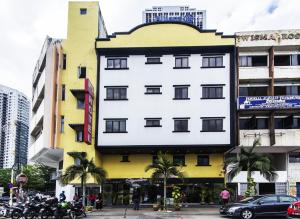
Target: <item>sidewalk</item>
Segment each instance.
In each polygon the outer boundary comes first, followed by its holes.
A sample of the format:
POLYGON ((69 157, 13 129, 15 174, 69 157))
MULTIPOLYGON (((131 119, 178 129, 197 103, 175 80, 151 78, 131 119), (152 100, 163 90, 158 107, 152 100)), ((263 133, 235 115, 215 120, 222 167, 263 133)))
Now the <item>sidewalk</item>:
POLYGON ((166 212, 162 211, 155 211, 154 212, 152 208, 143 208, 138 211, 134 211, 131 207, 126 210, 125 206, 124 208, 111 208, 107 207, 99 211, 88 212, 87 215, 92 217, 95 216, 124 216, 125 214, 125 209, 126 211, 126 216, 137 216, 141 215, 156 216, 172 216, 193 215, 219 215, 219 209, 216 207, 204 207, 194 208, 196 207, 190 208, 183 208, 179 211, 175 211, 172 209, 166 212))

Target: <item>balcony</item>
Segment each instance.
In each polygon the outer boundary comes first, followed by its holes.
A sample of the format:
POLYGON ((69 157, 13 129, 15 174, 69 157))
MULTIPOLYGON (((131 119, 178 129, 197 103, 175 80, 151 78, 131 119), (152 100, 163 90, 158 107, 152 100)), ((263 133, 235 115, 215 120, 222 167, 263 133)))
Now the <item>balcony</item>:
POLYGON ((261 146, 270 146, 270 139, 269 130, 265 129, 262 129, 258 130, 240 130, 240 145, 245 146, 252 146, 254 141, 257 137, 260 137, 261 139, 261 146))
POLYGON ((239 96, 237 100, 238 104, 238 109, 241 110, 263 110, 284 109, 300 109, 300 95, 291 95, 287 96, 239 96))
POLYGON ((300 144, 300 129, 276 129, 275 132, 275 142, 276 142, 274 146, 299 146, 300 144))
POLYGON ((44 111, 44 101, 42 101, 40 105, 40 106, 36 112, 32 114, 32 119, 31 117, 30 125, 31 129, 35 129, 38 125, 39 126, 43 117, 45 112, 44 111))
POLYGON ((268 67, 239 67, 239 80, 256 79, 269 79, 269 71, 268 67))
POLYGON ((300 66, 275 66, 274 69, 274 78, 277 79, 296 78, 300 78, 299 77, 300 66))

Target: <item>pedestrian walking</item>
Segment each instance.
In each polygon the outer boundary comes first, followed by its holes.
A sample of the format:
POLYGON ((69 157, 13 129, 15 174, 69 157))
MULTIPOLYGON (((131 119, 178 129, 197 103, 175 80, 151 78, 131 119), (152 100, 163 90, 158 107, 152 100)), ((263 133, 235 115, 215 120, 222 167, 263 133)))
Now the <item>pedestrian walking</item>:
POLYGON ((229 201, 230 196, 230 192, 226 189, 228 188, 224 188, 224 189, 220 194, 221 200, 222 198, 222 203, 223 205, 227 205, 229 201))
POLYGON ((136 189, 133 193, 132 198, 133 203, 134 207, 133 205, 134 209, 133 207, 134 210, 139 210, 140 199, 140 195, 138 191, 136 189))

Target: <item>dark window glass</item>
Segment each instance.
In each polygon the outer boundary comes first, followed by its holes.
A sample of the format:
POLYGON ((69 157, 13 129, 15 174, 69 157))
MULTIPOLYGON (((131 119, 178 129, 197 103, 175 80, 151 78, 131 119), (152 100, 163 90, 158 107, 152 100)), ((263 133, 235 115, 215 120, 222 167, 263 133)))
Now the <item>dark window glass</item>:
POLYGON ((86 67, 78 67, 78 77, 81 78, 86 78, 86 67))
POLYGON ((160 119, 146 119, 146 127, 160 127, 160 119))
POLYGON ((240 87, 239 90, 239 96, 267 96, 268 94, 268 87, 262 86, 264 87, 240 87))
POLYGON ((239 129, 242 130, 249 130, 250 128, 250 119, 239 119, 239 129))
POLYGON ((283 196, 279 196, 279 202, 284 203, 293 203, 297 201, 297 199, 293 197, 289 196, 285 196, 281 195, 283 196))
POLYGON ((223 131, 223 119, 202 119, 202 131, 212 132, 223 131))
POLYGON ((275 129, 284 129, 284 118, 275 118, 275 129))
POLYGON ((64 133, 64 116, 61 116, 60 132, 63 133, 64 133))
POLYGON ((129 159, 129 155, 122 155, 122 159, 121 162, 130 162, 129 159))
POLYGON ((109 100, 126 100, 127 98, 127 88, 123 88, 119 87, 121 88, 117 87, 119 88, 107 88, 106 91, 107 89, 106 99, 109 100))
POLYGON ((202 62, 202 67, 222 67, 223 65, 223 57, 221 56, 219 57, 203 57, 202 62))
POLYGON ((267 56, 240 56, 239 59, 239 66, 244 67, 261 66, 267 66, 267 56))
POLYGON ((83 99, 77 99, 77 108, 80 109, 84 109, 85 108, 85 104, 83 99))
POLYGON ((126 132, 126 120, 122 119, 124 120, 106 120, 106 132, 111 133, 119 133, 126 132))
POLYGON ((274 58, 274 65, 277 66, 289 66, 291 64, 290 61, 290 55, 275 55, 274 58))
POLYGON ((161 94, 160 87, 147 87, 146 89, 146 93, 149 94, 161 94))
POLYGON ((184 68, 189 67, 188 64, 188 57, 176 57, 175 60, 175 67, 178 68, 184 68))
POLYGON ((223 98, 223 87, 202 87, 202 98, 209 98, 207 99, 223 98))
POLYGON ((177 132, 187 132, 188 130, 188 121, 187 119, 184 119, 180 120, 174 120, 174 131, 177 132))
POLYGON ((256 121, 257 127, 255 128, 260 129, 268 129, 268 125, 269 127, 268 123, 269 119, 267 118, 257 118, 256 121))
POLYGON ((61 98, 62 101, 65 101, 65 84, 62 84, 61 98))
POLYGON ((147 62, 145 62, 149 64, 162 63, 160 61, 160 57, 147 57, 147 62))
POLYGON ((173 164, 177 166, 184 166, 185 164, 185 156, 183 155, 174 155, 173 158, 173 164))
POLYGON ((62 69, 64 69, 65 71, 66 67, 66 60, 67 62, 66 58, 67 58, 65 53, 64 55, 63 53, 63 64, 62 69))
POLYGON ((300 163, 300 153, 296 153, 294 154, 290 154, 289 157, 289 163, 300 163))
POLYGON ((83 15, 87 14, 87 9, 85 8, 80 8, 80 14, 83 15))
POLYGON ((288 117, 280 118, 275 118, 275 129, 299 129, 300 127, 300 118, 296 118, 292 116, 286 116, 288 117))
POLYGON ((83 142, 83 130, 76 130, 76 132, 75 141, 79 142, 83 142))
POLYGON ((110 69, 126 69, 127 67, 127 58, 114 58, 112 59, 108 58, 107 61, 107 68, 110 69))
POLYGON ((200 166, 208 166, 209 164, 209 155, 198 155, 197 158, 197 165, 200 166))
POLYGON ((286 95, 299 95, 300 87, 300 86, 287 86, 286 89, 286 95))
POLYGON ((175 87, 175 99, 188 99, 188 87, 175 87))
POLYGON ((275 203, 273 204, 277 203, 277 196, 271 196, 267 197, 260 199, 260 202, 265 204, 266 203, 275 203))

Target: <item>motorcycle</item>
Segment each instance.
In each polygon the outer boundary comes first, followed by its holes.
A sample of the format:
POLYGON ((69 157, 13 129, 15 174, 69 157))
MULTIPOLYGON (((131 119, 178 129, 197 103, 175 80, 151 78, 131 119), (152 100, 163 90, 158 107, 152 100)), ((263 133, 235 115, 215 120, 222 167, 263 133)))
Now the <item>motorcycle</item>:
POLYGON ((67 216, 71 219, 76 219, 76 215, 74 211, 73 209, 72 211, 72 207, 70 202, 59 202, 54 212, 55 219, 63 219, 63 217, 67 216))
POLYGON ((43 206, 43 203, 39 203, 35 201, 27 203, 26 203, 23 213, 23 214, 25 218, 25 219, 29 219, 38 218, 40 214, 40 211, 43 206))
POLYGON ((57 207, 57 202, 58 204, 57 198, 50 198, 52 199, 47 199, 44 203, 42 208, 41 208, 39 213, 41 217, 41 219, 46 219, 54 217, 54 213, 57 207))
POLYGON ((0 217, 4 217, 9 218, 10 216, 10 207, 8 203, 4 203, 0 208, 0 217))
POLYGON ((18 219, 22 217, 24 217, 24 216, 23 212, 25 208, 25 204, 21 203, 16 204, 18 205, 12 206, 10 208, 10 215, 12 219, 18 219))
POLYGON ((85 209, 83 205, 82 206, 82 202, 73 202, 71 205, 71 210, 75 212, 73 213, 75 213, 76 217, 80 217, 81 216, 86 217, 85 209))

